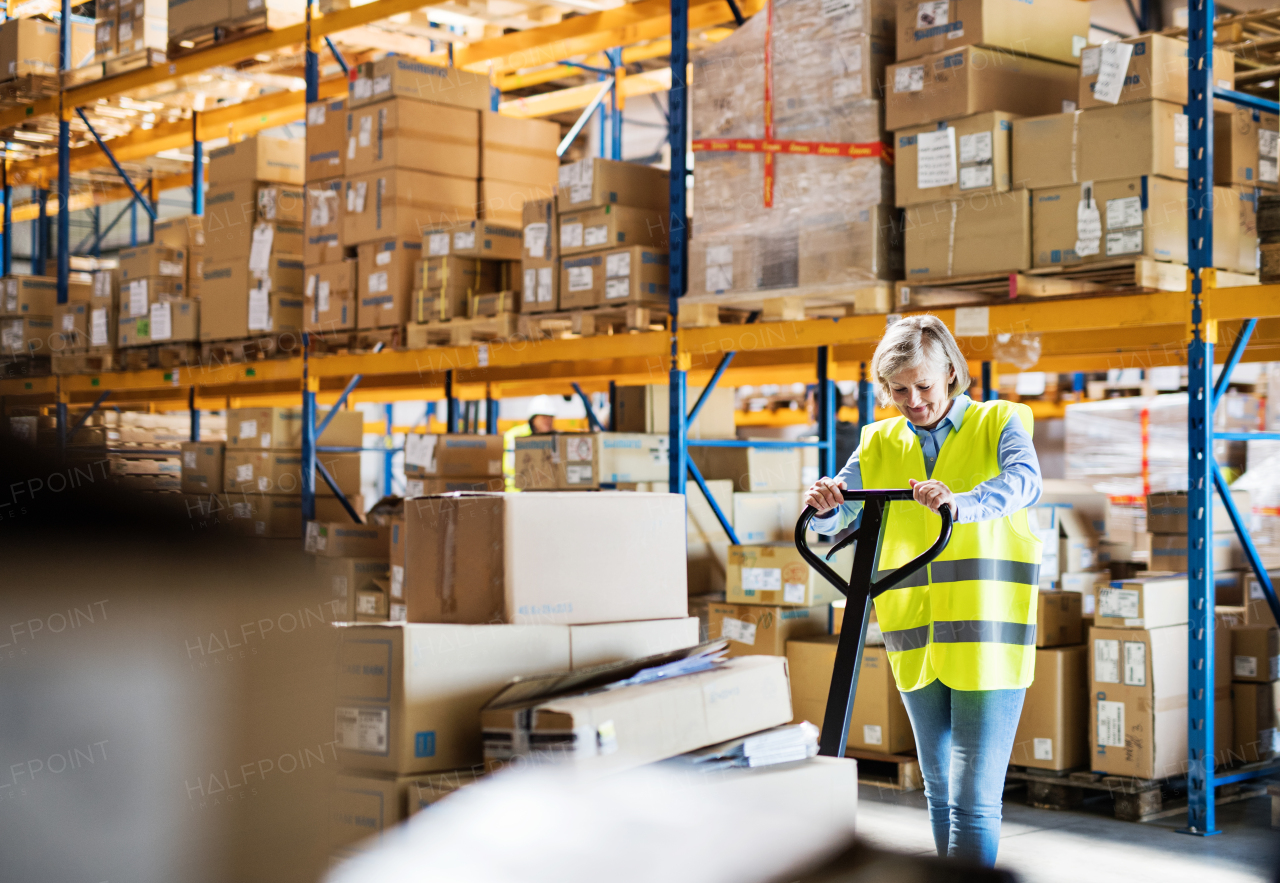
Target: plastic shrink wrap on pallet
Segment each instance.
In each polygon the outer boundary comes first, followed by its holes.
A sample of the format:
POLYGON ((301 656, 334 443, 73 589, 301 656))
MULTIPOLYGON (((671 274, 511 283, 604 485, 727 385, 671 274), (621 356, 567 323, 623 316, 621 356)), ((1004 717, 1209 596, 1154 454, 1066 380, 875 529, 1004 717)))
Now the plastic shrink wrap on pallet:
POLYGON ((1231 487, 1249 491, 1252 512, 1245 515, 1249 524, 1249 530, 1264 566, 1268 569, 1280 568, 1280 441, 1260 440, 1247 442, 1247 471, 1231 487))
POLYGON ((771 31, 768 10, 759 13, 727 39, 693 56, 692 135, 695 141, 755 142, 755 150, 697 149, 695 164, 693 236, 690 245, 689 292, 699 294, 801 289, 800 293, 901 276, 900 229, 893 203, 893 168, 880 156, 817 155, 814 147, 774 149, 772 175, 767 174, 763 139, 825 145, 823 153, 842 149, 828 145, 879 145, 883 140, 883 108, 879 99, 885 61, 892 62, 892 41, 865 35, 861 4, 833 7, 818 0, 775 0, 771 31), (772 134, 766 130, 766 51, 771 60, 772 134))

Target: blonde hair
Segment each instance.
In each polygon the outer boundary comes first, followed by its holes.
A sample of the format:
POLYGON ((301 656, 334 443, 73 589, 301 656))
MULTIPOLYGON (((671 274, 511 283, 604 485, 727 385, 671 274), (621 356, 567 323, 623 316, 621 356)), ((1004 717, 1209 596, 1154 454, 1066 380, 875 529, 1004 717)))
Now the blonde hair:
POLYGON ((930 314, 908 316, 889 326, 877 347, 871 360, 871 373, 881 405, 886 405, 892 401, 888 381, 902 370, 924 364, 939 370, 945 375, 954 370, 956 376, 950 385, 949 398, 955 398, 970 387, 970 378, 967 363, 952 333, 940 319, 930 314))

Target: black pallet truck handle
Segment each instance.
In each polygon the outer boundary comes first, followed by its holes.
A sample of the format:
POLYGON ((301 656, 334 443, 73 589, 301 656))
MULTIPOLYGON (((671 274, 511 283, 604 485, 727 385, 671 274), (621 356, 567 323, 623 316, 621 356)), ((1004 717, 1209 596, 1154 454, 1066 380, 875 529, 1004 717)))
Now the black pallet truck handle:
POLYGON ((923 569, 943 551, 951 538, 952 514, 949 505, 940 508, 941 530, 937 539, 929 549, 905 565, 874 578, 884 533, 888 502, 913 500, 913 490, 843 490, 845 502, 863 502, 860 527, 834 547, 829 555, 857 540, 851 574, 846 582, 831 566, 808 547, 806 538, 809 522, 819 513, 812 507, 806 507, 796 526, 795 544, 802 557, 821 575, 846 596, 845 613, 821 732, 819 755, 844 757, 847 741, 850 716, 856 694, 861 659, 865 645, 872 599, 923 569))

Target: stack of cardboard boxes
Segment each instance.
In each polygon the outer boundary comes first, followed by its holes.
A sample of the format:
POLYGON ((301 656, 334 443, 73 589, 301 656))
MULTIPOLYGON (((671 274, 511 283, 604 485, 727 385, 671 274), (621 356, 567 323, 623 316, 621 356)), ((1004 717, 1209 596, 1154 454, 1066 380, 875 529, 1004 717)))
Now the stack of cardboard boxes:
POLYGON ((121 59, 148 51, 159 52, 162 58, 168 47, 168 0, 104 0, 96 9, 94 60, 99 61, 121 59))
POLYGON ((157 242, 122 251, 118 255, 119 264, 117 344, 121 349, 154 343, 198 341, 200 332, 200 303, 190 298, 187 289, 187 253, 184 249, 170 248, 157 242))
POLYGON ((521 232, 519 228, 485 220, 463 222, 424 230, 418 259, 413 262, 411 283, 412 321, 405 334, 409 347, 425 345, 423 325, 441 324, 464 318, 503 318, 503 337, 515 333, 514 318, 520 307, 520 274, 521 232))
POLYGON ((116 327, 116 298, 118 290, 118 274, 115 270, 103 269, 92 272, 92 287, 87 291, 80 285, 69 286, 68 303, 57 307, 55 328, 61 339, 60 353, 68 355, 80 355, 96 357, 98 367, 109 368, 114 366, 112 357, 116 349, 115 331, 116 327))
MULTIPOLYGON (((59 23, 27 15, 24 11, 23 17, 9 18, 0 27, 0 81, 33 75, 57 76, 61 66, 60 29, 59 23)), ((102 59, 95 57, 94 24, 81 20, 72 20, 72 69, 82 68, 102 59)))
POLYGON ((389 564, 391 527, 374 510, 363 524, 356 524, 349 519, 332 522, 307 522, 304 548, 314 556, 317 580, 323 595, 334 610, 333 620, 341 622, 364 622, 403 621, 405 610, 403 602, 389 603, 390 587, 389 564))
POLYGON ((666 481, 669 477, 668 435, 615 432, 587 432, 583 433, 556 433, 516 438, 514 449, 514 484, 519 491, 616 489, 620 485, 666 481))
POLYGON ((456 434, 427 434, 408 434, 405 444, 406 497, 415 497, 459 491, 502 491, 504 487, 503 465, 504 441, 502 435, 456 434))
MULTIPOLYGON (((403 562, 399 596, 389 602, 406 604, 407 623, 341 625, 335 725, 339 761, 347 768, 335 791, 332 833, 335 851, 345 852, 405 817, 417 782, 446 775, 469 782, 485 769, 480 708, 513 677, 577 670, 694 645, 698 639, 696 619, 688 618, 681 548, 684 501, 666 494, 508 494, 480 493, 407 499, 399 523, 392 526, 391 560, 403 562)), ((616 735, 619 755, 632 754, 635 736, 622 724, 616 735)))
MULTIPOLYGON (((874 282, 897 278, 901 269, 893 195, 892 168, 887 161, 882 99, 886 65, 893 61, 895 11, 892 2, 869 2, 836 7, 813 0, 778 0, 768 16, 756 16, 724 40, 694 56, 692 127, 698 156, 688 285, 690 294, 722 294, 831 286, 886 292, 887 287, 874 282)), ((886 311, 890 304, 872 295, 861 307, 864 312, 886 311)))
POLYGON ((301 332, 303 316, 304 154, 302 141, 257 136, 211 151, 208 168, 201 301, 203 313, 199 339, 207 341, 232 340, 258 335, 301 332))
POLYGON ((68 339, 61 331, 67 321, 63 316, 69 316, 72 327, 87 325, 90 305, 102 303, 94 300, 94 285, 86 281, 72 281, 69 285, 69 303, 61 307, 57 304, 57 279, 48 277, 28 276, 8 276, 0 280, 0 355, 7 359, 30 356, 45 357, 66 351, 67 344, 78 345, 79 338, 68 339))
MULTIPOLYGON (((227 436, 222 487, 230 501, 232 526, 251 535, 269 537, 302 537, 301 472, 302 412, 300 408, 233 408, 227 414, 227 436)), ((325 468, 346 497, 360 512, 360 454, 355 452, 317 452, 317 464, 325 468)), ((335 447, 360 447, 363 437, 363 413, 356 411, 342 410, 333 415, 316 445, 335 447)), ((334 521, 346 517, 329 486, 316 472, 317 520, 334 521)))
POLYGON ((668 301, 668 220, 669 188, 667 172, 652 167, 592 158, 588 158, 560 167, 556 200, 559 289, 557 305, 560 310, 603 306, 622 307, 653 305, 665 307, 668 301))
POLYGON ((355 329, 356 321, 356 261, 354 250, 349 252, 343 245, 344 179, 346 172, 348 117, 345 98, 336 98, 310 104, 307 109, 305 179, 306 196, 305 239, 303 255, 306 268, 304 329, 309 332, 329 332, 355 329))
MULTIPOLYGON (((1145 257, 1174 262, 1186 262, 1186 181, 1189 158, 1188 124, 1182 106, 1186 101, 1186 43, 1171 37, 1147 35, 1087 48, 1081 53, 1076 110, 1013 121, 1013 175, 1019 186, 1032 190, 1032 267, 1052 267, 1145 257)), ((1215 122, 1218 127, 1215 166, 1214 221, 1214 266, 1249 273, 1256 272, 1256 188, 1258 184, 1259 128, 1274 133, 1276 118, 1255 122, 1251 112, 1239 115, 1223 104, 1215 122), (1236 135, 1237 123, 1249 131, 1236 135)), ((1214 76, 1223 88, 1233 88, 1234 66, 1230 51, 1217 51, 1214 76)))
POLYGON ((904 208, 905 274, 907 281, 1024 269, 1031 267, 1031 204, 1028 186, 1016 172, 1016 147, 1011 161, 1011 128, 1018 117, 1075 109, 1078 89, 1078 64, 1089 33, 1089 11, 1067 0, 1037 3, 1034 10, 1013 0, 973 0, 952 5, 898 3, 897 63, 886 70, 886 126, 895 132, 896 203, 904 208))
POLYGON ((1082 614, 1084 594, 1074 591, 1041 591, 1038 597, 1035 672, 1034 680, 1027 690, 1010 760, 1014 765, 1058 771, 1076 769, 1089 763, 1088 714, 1089 685, 1085 637, 1086 619, 1082 614))
POLYGON ((1236 625, 1230 629, 1231 688, 1234 717, 1235 760, 1248 763, 1267 760, 1280 755, 1280 631, 1273 624, 1236 625))

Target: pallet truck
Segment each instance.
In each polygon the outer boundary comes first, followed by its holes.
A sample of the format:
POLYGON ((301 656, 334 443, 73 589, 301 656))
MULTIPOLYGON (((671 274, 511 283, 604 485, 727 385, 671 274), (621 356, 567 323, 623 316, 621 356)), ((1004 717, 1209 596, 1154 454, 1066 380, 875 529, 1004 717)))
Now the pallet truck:
POLYGON ((946 548, 952 534, 952 514, 949 506, 941 507, 941 532, 931 547, 915 559, 894 570, 881 573, 874 579, 883 537, 888 504, 895 501, 913 501, 913 491, 909 489, 891 490, 843 490, 845 502, 863 502, 860 526, 841 541, 828 553, 827 558, 851 543, 856 542, 852 571, 847 582, 806 544, 809 521, 819 513, 812 507, 806 507, 796 525, 795 544, 802 557, 846 597, 844 622, 837 648, 832 678, 821 730, 818 755, 844 758, 852 708, 854 703, 873 599, 927 566, 946 548), (846 626, 860 621, 856 630, 846 626))

